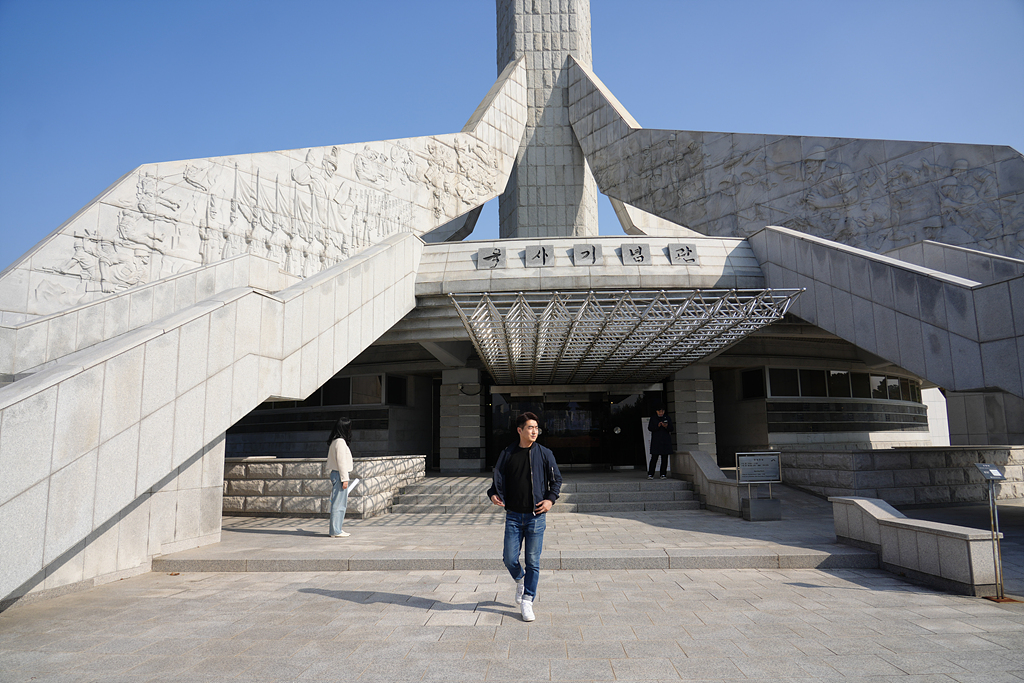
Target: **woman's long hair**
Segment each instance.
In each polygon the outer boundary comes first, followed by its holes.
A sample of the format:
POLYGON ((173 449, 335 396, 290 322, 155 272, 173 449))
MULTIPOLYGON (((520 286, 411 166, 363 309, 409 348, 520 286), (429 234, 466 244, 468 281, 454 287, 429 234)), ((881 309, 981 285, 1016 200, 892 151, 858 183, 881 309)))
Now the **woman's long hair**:
POLYGON ((344 417, 338 418, 338 420, 332 430, 328 439, 329 444, 338 438, 343 438, 348 444, 351 440, 352 430, 352 422, 350 418, 344 417))

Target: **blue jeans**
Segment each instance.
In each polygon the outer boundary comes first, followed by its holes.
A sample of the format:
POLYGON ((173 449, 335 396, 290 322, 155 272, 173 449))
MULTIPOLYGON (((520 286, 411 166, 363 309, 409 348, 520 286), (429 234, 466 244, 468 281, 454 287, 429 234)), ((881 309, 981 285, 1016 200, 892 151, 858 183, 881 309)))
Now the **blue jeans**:
POLYGON ((518 513, 506 509, 503 561, 513 579, 517 581, 525 577, 525 595, 533 599, 536 595, 539 578, 539 566, 544 534, 546 527, 546 514, 518 513), (520 551, 523 546, 525 540, 525 572, 519 560, 520 551))
POLYGON ((333 469, 330 473, 330 477, 333 487, 330 502, 330 516, 329 531, 330 535, 338 535, 342 530, 344 518, 347 508, 348 492, 349 488, 342 488, 342 480, 339 472, 333 469))

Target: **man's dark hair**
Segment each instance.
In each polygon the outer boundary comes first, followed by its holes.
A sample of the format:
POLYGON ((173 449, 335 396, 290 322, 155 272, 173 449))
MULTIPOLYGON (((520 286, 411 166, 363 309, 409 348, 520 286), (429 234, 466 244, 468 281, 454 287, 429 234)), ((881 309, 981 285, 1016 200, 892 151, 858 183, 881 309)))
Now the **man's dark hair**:
POLYGON ((539 424, 539 419, 534 413, 530 412, 524 412, 519 415, 517 419, 516 426, 517 430, 525 426, 528 421, 533 420, 539 424))

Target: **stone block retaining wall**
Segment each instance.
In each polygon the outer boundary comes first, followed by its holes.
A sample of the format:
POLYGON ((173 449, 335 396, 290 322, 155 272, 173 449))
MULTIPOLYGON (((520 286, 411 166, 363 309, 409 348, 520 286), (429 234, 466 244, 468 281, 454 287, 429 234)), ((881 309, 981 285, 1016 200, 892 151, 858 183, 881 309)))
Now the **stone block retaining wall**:
POLYGON ((1007 481, 996 485, 997 498, 1024 498, 1024 447, 920 447, 848 452, 782 452, 783 481, 787 484, 821 496, 856 496, 881 499, 892 505, 918 505, 987 501, 988 487, 974 463, 995 464, 1004 470, 1007 481))
MULTIPOLYGON (((298 517, 324 517, 328 515, 332 487, 325 459, 276 459, 271 457, 225 458, 223 514, 237 516, 298 517)), ((349 498, 346 518, 366 518, 383 514, 391 507, 394 496, 400 488, 420 480, 425 476, 425 455, 403 455, 354 459, 355 470, 350 477, 362 479, 349 498)))

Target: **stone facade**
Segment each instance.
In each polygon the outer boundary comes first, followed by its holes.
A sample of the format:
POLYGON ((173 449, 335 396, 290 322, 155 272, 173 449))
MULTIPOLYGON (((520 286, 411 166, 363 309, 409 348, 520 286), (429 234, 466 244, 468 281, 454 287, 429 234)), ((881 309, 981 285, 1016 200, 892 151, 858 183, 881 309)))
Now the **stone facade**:
POLYGON ((997 497, 1006 499, 1024 497, 1024 447, 985 448, 953 447, 943 448, 918 447, 885 449, 854 452, 808 451, 782 453, 783 483, 823 496, 859 496, 881 499, 892 505, 921 505, 978 502, 987 500, 987 484, 973 463, 988 463, 997 465, 1004 469, 1007 481, 996 484, 997 497))
MULTIPOLYGON (((224 515, 249 516, 323 517, 329 515, 332 486, 325 459, 226 458, 224 462, 223 511, 224 515)), ((355 458, 351 478, 360 478, 360 484, 349 497, 346 518, 366 518, 383 514, 390 509, 394 497, 400 488, 416 482, 425 477, 425 456, 410 455, 373 458, 355 458)))
POLYGON ((503 70, 514 60, 525 57, 528 113, 527 124, 508 186, 500 197, 500 237, 590 236, 598 233, 597 186, 569 123, 568 56, 591 65, 590 10, 588 0, 497 0, 498 70, 503 70))
POLYGON ((143 165, 125 176, 0 275, 0 310, 11 313, 46 315, 245 253, 271 259, 283 273, 305 279, 397 234, 412 233, 431 241, 447 239, 466 225, 448 226, 503 191, 521 141, 526 117, 525 96, 526 70, 522 61, 512 60, 460 133, 143 165))
POLYGON ((1024 259, 1024 156, 1012 148, 1003 146, 642 129, 583 61, 573 61, 570 70, 570 121, 602 193, 660 217, 708 235, 747 237, 766 225, 779 225, 859 248, 885 251, 928 239, 1024 259))

